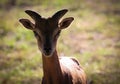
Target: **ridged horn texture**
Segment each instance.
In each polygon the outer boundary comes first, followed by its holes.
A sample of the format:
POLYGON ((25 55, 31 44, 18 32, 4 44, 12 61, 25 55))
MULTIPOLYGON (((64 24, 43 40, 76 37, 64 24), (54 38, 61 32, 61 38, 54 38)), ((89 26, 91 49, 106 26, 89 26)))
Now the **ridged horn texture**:
POLYGON ((41 16, 37 13, 33 11, 29 10, 26 10, 25 13, 27 13, 33 20, 37 21, 41 19, 41 16))
POLYGON ((59 19, 63 17, 68 11, 67 9, 62 9, 64 10, 61 10, 55 13, 55 14, 51 17, 57 21, 59 21, 59 19))

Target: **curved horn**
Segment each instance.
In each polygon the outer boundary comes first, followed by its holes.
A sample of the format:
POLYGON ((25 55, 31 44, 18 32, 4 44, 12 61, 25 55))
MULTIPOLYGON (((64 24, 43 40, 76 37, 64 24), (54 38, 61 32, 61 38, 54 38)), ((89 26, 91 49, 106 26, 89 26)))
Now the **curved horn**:
POLYGON ((62 9, 64 10, 61 10, 55 13, 52 17, 53 18, 59 21, 59 19, 63 17, 67 12, 69 10, 65 9, 62 9))
POLYGON ((26 10, 25 13, 27 13, 30 17, 36 21, 40 19, 42 17, 37 13, 35 12, 30 10, 26 10))

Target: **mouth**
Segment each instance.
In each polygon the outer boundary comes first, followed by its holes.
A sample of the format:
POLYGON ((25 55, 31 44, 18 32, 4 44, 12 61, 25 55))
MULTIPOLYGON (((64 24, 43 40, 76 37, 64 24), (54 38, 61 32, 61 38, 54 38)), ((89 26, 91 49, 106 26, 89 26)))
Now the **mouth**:
POLYGON ((53 53, 51 52, 53 51, 45 51, 43 52, 44 56, 49 57, 51 57, 53 53))

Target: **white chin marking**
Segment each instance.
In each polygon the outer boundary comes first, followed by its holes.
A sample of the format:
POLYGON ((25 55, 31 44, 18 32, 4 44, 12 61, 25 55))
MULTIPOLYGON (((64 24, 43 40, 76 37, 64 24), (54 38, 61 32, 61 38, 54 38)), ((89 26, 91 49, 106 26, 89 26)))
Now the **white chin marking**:
POLYGON ((50 58, 48 57, 52 57, 52 52, 50 55, 44 54, 44 56, 50 58))
POLYGON ((45 57, 50 58, 48 57, 52 57, 52 55, 45 55, 45 57))

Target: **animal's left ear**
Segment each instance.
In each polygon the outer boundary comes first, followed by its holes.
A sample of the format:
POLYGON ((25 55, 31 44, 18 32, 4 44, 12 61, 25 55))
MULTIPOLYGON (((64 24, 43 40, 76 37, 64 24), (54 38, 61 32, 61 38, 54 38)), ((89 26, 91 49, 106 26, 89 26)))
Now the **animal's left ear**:
POLYGON ((68 27, 74 19, 73 17, 69 17, 64 19, 59 23, 59 28, 62 29, 64 29, 68 27))

